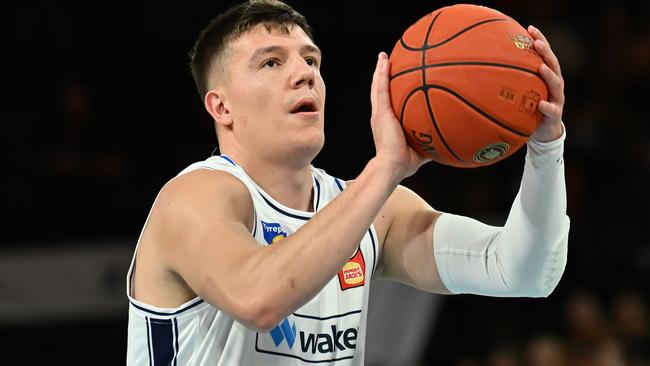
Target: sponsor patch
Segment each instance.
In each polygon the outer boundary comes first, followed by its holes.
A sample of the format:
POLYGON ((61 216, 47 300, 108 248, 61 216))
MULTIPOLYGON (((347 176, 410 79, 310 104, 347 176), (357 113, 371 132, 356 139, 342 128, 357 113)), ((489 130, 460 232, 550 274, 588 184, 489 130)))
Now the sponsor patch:
POLYGON ((267 333, 256 333, 255 348, 257 352, 298 359, 307 362, 333 362, 353 358, 355 353, 361 316, 361 310, 354 310, 346 313, 324 317, 319 317, 295 313, 286 318, 277 326, 267 333))
POLYGON ((338 274, 339 282, 342 290, 363 286, 365 283, 365 276, 366 270, 364 257, 360 249, 358 247, 354 256, 346 263, 338 274))
POLYGON ((275 243, 287 237, 287 232, 283 230, 279 223, 267 223, 262 221, 263 232, 265 241, 269 244, 275 243))

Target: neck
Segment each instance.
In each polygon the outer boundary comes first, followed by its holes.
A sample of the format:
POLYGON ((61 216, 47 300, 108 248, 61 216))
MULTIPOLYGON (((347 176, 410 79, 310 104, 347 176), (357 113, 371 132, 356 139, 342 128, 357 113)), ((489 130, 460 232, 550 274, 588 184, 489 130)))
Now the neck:
POLYGON ((245 154, 241 154, 236 151, 223 152, 233 158, 260 187, 277 201, 288 207, 298 210, 309 212, 313 211, 313 182, 310 164, 303 164, 297 165, 289 163, 280 163, 245 154))

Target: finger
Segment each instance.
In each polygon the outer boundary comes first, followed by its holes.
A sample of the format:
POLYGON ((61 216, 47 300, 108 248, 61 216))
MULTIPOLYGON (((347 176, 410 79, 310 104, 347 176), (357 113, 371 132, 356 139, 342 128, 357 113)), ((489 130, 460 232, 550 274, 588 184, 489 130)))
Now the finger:
POLYGON ((550 44, 547 39, 541 31, 537 28, 531 25, 528 28, 528 30, 531 35, 535 39, 534 44, 536 50, 543 58, 546 63, 559 75, 561 75, 561 70, 559 62, 556 56, 552 50, 550 44))
POLYGON ((549 94, 549 100, 552 102, 556 102, 563 106, 564 100, 564 83, 561 77, 556 74, 548 65, 542 64, 539 69, 540 74, 542 78, 545 82, 548 88, 549 94))
POLYGON ((535 39, 539 39, 543 41, 545 43, 549 45, 551 45, 550 44, 542 32, 537 28, 531 25, 530 24, 527 30, 533 37, 535 39))
POLYGON ((381 58, 381 54, 379 54, 378 57, 376 67, 374 71, 371 86, 371 103, 372 115, 376 114, 377 99, 378 77, 379 72, 378 72, 382 62, 381 58))
POLYGON ((379 58, 380 56, 381 63, 378 72, 377 102, 378 102, 380 107, 386 107, 390 105, 389 82, 389 78, 390 62, 385 52, 381 52, 379 58))
POLYGON ((560 119, 561 117, 562 110, 559 106, 544 100, 540 100, 538 104, 538 110, 544 115, 550 118, 551 119, 560 119))
POLYGON ((544 62, 559 76, 561 76, 561 68, 558 60, 556 56, 553 52, 548 44, 538 39, 534 41, 534 45, 535 49, 542 57, 544 62))
POLYGON ((373 79, 371 90, 371 100, 373 117, 380 113, 384 112, 388 105, 390 107, 389 84, 388 71, 390 66, 387 55, 382 51, 378 56, 378 60, 373 79))

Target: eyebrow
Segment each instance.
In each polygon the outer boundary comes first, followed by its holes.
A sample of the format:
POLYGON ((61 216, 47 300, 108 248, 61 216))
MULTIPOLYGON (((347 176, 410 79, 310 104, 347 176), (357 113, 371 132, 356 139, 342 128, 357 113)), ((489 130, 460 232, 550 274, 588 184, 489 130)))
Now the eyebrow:
MULTIPOLYGON (((252 63, 263 56, 270 53, 286 52, 286 48, 278 45, 273 45, 271 46, 263 47, 256 49, 253 53, 250 58, 250 62, 252 63)), ((316 53, 320 58, 322 54, 321 50, 317 47, 308 43, 307 45, 302 46, 300 50, 301 54, 308 53, 316 53)))

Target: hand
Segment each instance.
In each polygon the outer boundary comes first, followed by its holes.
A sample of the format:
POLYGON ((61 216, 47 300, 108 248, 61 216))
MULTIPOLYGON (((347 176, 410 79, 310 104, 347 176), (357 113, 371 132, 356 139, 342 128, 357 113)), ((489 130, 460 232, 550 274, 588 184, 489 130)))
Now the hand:
POLYGON ((538 110, 543 114, 543 118, 537 129, 531 136, 534 140, 541 142, 546 142, 554 140, 558 138, 562 135, 562 115, 565 98, 564 93, 564 81, 561 74, 561 70, 558 59, 551 49, 550 45, 545 37, 540 30, 531 25, 528 27, 528 31, 533 38, 535 50, 540 54, 544 62, 540 65, 539 72, 546 84, 549 92, 548 101, 541 100, 538 104, 538 110))
POLYGON ((399 121, 396 117, 391 105, 389 86, 389 78, 390 62, 386 53, 382 52, 379 55, 371 86, 371 104, 372 108, 371 125, 376 151, 376 159, 383 163, 387 163, 390 169, 397 174, 399 180, 414 174, 419 167, 431 160, 422 156, 407 144, 404 133, 399 121))

